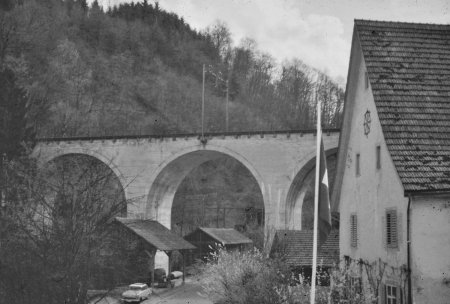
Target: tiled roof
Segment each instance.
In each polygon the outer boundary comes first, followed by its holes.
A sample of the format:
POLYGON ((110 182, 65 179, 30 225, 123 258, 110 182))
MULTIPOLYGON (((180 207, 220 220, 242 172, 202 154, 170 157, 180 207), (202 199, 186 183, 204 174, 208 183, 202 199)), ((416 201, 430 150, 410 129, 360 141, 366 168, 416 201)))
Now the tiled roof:
POLYGON ((248 244, 252 243, 252 240, 240 233, 234 229, 230 228, 211 228, 199 227, 198 229, 202 231, 211 237, 224 245, 248 244))
POLYGON ((145 220, 125 218, 120 218, 118 217, 115 219, 147 242, 156 248, 163 251, 182 250, 195 249, 196 247, 179 236, 158 222, 151 220, 145 220))
POLYGON ((417 191, 441 191, 450 190, 450 25, 421 24, 355 20, 355 29, 360 41, 377 110, 387 145, 406 192, 417 191))
MULTIPOLYGON (((278 253, 285 260, 287 264, 294 267, 303 266, 312 266, 313 236, 313 230, 277 230, 272 247, 272 254, 278 253)), ((317 259, 318 265, 327 266, 332 266, 338 263, 339 259, 339 230, 332 230, 324 244, 318 249, 318 254, 317 259)))

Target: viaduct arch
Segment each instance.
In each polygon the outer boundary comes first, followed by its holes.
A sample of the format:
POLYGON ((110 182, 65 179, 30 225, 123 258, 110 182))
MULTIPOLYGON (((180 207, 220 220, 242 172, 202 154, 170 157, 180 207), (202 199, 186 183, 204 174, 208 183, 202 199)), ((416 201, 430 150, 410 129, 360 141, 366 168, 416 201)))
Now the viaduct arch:
MULTIPOLYGON (((305 197, 308 191, 313 191, 313 188, 308 187, 314 185, 316 158, 314 154, 310 160, 305 163, 302 167, 297 169, 296 172, 298 172, 293 180, 286 197, 285 220, 286 229, 299 230, 304 229, 305 225, 303 221, 305 209, 310 206, 305 206, 305 197)), ((327 162, 329 175, 334 173, 335 160, 337 157, 338 148, 332 148, 325 151, 327 162), (334 160, 331 164, 332 170, 330 170, 330 159, 334 160)), ((333 176, 329 176, 330 186, 331 187, 334 180, 333 176)), ((329 192, 331 193, 331 188, 329 192)))
MULTIPOLYGON (((314 166, 316 136, 313 130, 306 131, 251 132, 247 133, 209 134, 202 140, 197 134, 185 134, 162 137, 158 136, 79 138, 63 138, 41 139, 35 147, 34 156, 43 164, 59 156, 70 154, 85 154, 96 158, 108 165, 118 178, 125 191, 125 197, 129 202, 127 206, 127 216, 134 218, 154 218, 170 229, 171 209, 174 195, 180 183, 192 169, 207 161, 226 155, 235 159, 250 171, 260 187, 264 203, 266 228, 281 229, 299 229, 299 224, 292 219, 301 214, 302 187, 305 177, 314 166)), ((325 130, 323 137, 325 148, 330 154, 337 149, 339 134, 338 130, 325 130)))
POLYGON ((260 189, 264 184, 262 178, 258 172, 248 160, 234 151, 218 146, 210 145, 207 150, 199 150, 190 148, 175 155, 165 162, 161 164, 155 174, 154 182, 151 186, 147 199, 146 212, 147 217, 154 218, 158 221, 170 227, 171 213, 174 197, 179 186, 186 176, 194 169, 206 162, 220 158, 222 156, 227 156, 235 159, 250 172, 257 182, 262 194, 264 206, 266 209, 266 200, 264 197, 264 192, 260 189))

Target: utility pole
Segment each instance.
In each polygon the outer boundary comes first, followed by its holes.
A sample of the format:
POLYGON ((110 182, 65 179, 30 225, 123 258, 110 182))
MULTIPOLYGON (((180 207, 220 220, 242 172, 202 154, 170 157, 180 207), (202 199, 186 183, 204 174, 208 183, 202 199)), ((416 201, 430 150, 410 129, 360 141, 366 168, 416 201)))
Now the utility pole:
POLYGON ((1 154, 0 163, 0 210, 0 214, 2 214, 3 210, 6 206, 7 188, 7 182, 6 161, 6 153, 1 154))
POLYGON ((226 132, 228 132, 229 128, 229 81, 227 78, 226 83, 226 132))

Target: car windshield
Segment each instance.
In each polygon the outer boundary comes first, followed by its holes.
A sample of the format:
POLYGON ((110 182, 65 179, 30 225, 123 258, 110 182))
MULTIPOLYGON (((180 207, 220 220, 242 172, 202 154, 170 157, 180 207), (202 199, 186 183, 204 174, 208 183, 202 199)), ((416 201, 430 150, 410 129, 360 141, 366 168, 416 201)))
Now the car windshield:
POLYGON ((145 289, 143 285, 142 287, 140 286, 130 286, 130 290, 134 290, 135 291, 140 290, 144 290, 145 289))

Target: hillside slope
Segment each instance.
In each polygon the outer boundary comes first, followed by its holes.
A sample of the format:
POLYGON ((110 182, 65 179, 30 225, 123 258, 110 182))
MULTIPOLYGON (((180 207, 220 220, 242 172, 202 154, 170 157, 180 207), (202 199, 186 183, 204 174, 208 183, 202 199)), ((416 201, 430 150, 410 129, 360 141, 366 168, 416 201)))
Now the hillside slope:
POLYGON ((207 65, 205 109, 205 129, 210 132, 225 131, 225 102, 226 78, 229 82, 230 109, 229 131, 309 128, 313 126, 316 97, 322 98, 326 106, 323 113, 325 125, 333 127, 339 124, 343 93, 332 80, 297 60, 278 68, 271 57, 259 51, 249 39, 237 47, 231 46, 232 36, 222 24, 215 25, 201 33, 196 32, 178 16, 144 2, 136 4, 124 4, 105 13, 95 2, 90 8, 83 5, 84 1, 62 0, 31 1, 0 11, 4 21, 0 26, 0 66, 12 69, 30 99, 31 118, 39 136, 52 137, 142 134, 161 134, 199 131, 201 118, 202 65, 207 65))

